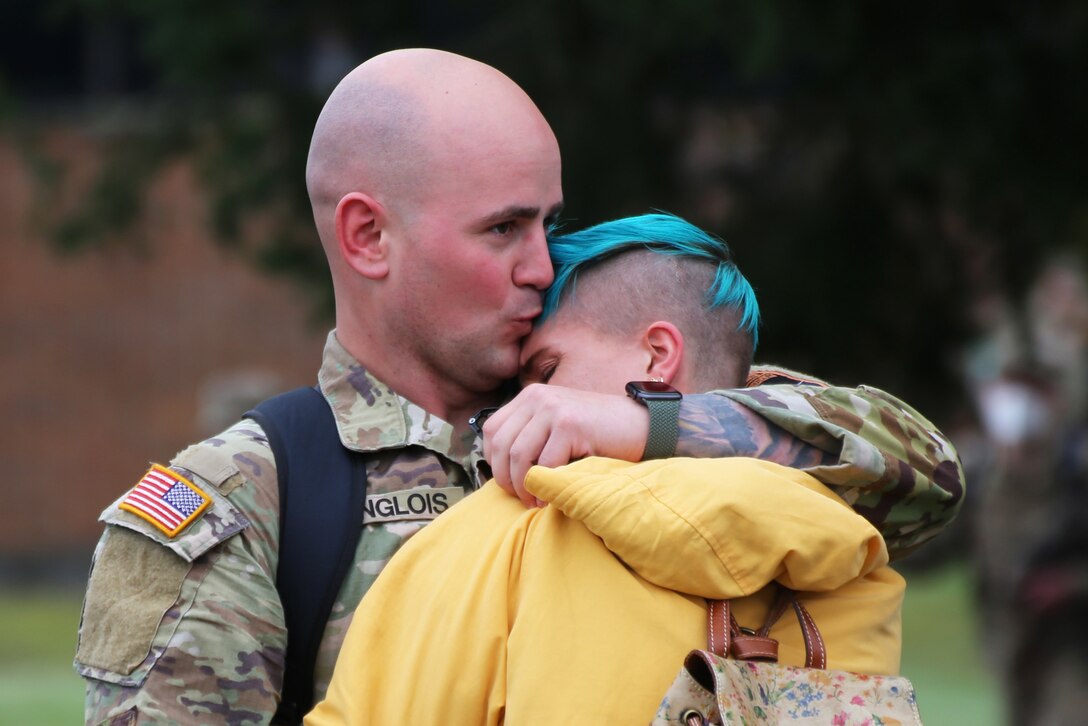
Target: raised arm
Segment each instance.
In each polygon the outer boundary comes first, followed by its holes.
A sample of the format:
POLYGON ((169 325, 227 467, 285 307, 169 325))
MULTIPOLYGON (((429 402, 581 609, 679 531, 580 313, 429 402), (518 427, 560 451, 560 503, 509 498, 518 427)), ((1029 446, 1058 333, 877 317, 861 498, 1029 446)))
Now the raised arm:
MULTIPOLYGON (((964 493, 963 471, 952 444, 931 423, 905 403, 872 387, 842 388, 807 379, 805 383, 776 383, 788 379, 761 368, 762 386, 686 396, 681 404, 677 455, 696 458, 747 456, 801 469, 827 485, 879 529, 894 561, 939 533, 956 515, 964 493)), ((525 473, 535 464, 554 467, 585 456, 603 456, 630 461, 640 460, 650 425, 645 408, 623 396, 592 393, 554 386, 530 385, 484 425, 486 455, 498 484, 531 505, 535 498, 524 490, 525 473)))
POLYGON ((749 456, 801 469, 829 486, 882 533, 893 561, 935 536, 952 520, 961 505, 965 486, 963 471, 952 444, 933 424, 901 400, 872 387, 840 388, 816 382, 803 384, 766 384, 752 388, 722 391, 685 397, 681 407, 677 455, 696 457, 725 456, 749 456))

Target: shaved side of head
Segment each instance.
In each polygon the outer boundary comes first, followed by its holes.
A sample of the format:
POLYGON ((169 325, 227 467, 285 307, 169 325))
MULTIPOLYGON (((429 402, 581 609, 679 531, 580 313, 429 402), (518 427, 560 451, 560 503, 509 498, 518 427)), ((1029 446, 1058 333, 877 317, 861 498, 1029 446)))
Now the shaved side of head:
POLYGON ((699 390, 743 386, 753 359, 753 338, 740 324, 741 312, 728 306, 710 307, 700 292, 710 289, 717 271, 714 263, 694 258, 668 255, 645 249, 633 249, 607 258, 581 272, 576 283, 567 290, 555 313, 556 318, 579 323, 607 335, 629 336, 660 320, 672 322, 683 332, 689 359, 698 362, 692 370, 692 383, 699 390))

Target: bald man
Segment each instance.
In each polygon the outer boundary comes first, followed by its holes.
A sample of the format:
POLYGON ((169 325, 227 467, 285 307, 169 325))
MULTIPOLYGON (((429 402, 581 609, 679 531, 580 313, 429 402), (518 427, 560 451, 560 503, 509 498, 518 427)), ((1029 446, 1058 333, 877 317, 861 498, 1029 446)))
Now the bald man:
POLYGON ((463 422, 482 406, 494 403, 496 390, 516 372, 520 343, 540 310, 540 294, 553 280, 544 233, 562 206, 559 149, 554 134, 529 97, 506 77, 487 66, 449 54, 413 51, 383 55, 359 67, 334 91, 316 125, 306 174, 317 228, 330 262, 335 293, 337 338, 346 351, 360 351, 369 373, 397 392, 409 392, 414 403, 445 421, 463 422))
MULTIPOLYGON (((335 292, 336 328, 328 337, 317 381, 342 449, 361 456, 367 477, 364 524, 321 636, 311 693, 281 705, 287 631, 277 577, 281 548, 278 466, 262 426, 248 419, 154 467, 100 516, 106 527, 96 552, 82 617, 76 667, 87 683, 87 723, 295 723, 312 696, 322 697, 354 609, 388 559, 421 527, 480 485, 481 445, 466 423, 473 411, 502 402, 504 383, 517 375, 520 345, 541 308, 541 293, 553 279, 544 232, 562 207, 559 149, 551 129, 529 97, 507 77, 482 63, 441 51, 414 49, 377 55, 351 72, 331 94, 315 126, 306 173, 319 238, 328 257, 335 292)), ((758 456, 856 486, 852 503, 878 526, 894 556, 934 535, 954 513, 962 491, 960 470, 948 442, 898 402, 870 389, 800 388, 790 384, 686 398, 680 407, 678 455, 758 456)), ((591 453, 629 459, 642 457, 651 427, 647 408, 621 395, 593 400, 592 416, 569 416, 591 453)), ((520 464, 501 464, 510 488, 517 488, 520 464)), ((317 528, 302 539, 323 540, 331 535, 317 528)), ((506 460, 515 463, 525 448, 519 445, 506 460)))

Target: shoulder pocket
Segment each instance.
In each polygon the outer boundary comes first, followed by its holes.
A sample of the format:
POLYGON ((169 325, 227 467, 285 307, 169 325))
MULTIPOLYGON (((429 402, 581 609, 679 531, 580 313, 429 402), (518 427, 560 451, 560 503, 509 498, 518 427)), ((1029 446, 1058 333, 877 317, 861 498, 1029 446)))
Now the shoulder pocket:
POLYGON ((178 606, 182 590, 192 565, 168 549, 133 531, 119 527, 108 527, 96 552, 82 613, 75 665, 81 675, 127 686, 140 684, 161 652, 155 653, 153 646, 163 628, 172 631, 166 624, 168 611, 178 606))

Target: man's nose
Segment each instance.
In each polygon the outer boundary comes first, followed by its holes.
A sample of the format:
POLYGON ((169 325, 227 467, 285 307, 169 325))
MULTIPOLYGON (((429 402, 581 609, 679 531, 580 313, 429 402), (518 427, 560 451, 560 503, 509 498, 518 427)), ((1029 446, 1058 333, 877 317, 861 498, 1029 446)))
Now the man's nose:
POLYGON ((544 225, 539 225, 534 228, 530 238, 526 240, 523 257, 514 268, 513 279, 517 286, 530 286, 542 291, 550 285, 555 277, 548 249, 544 225))

